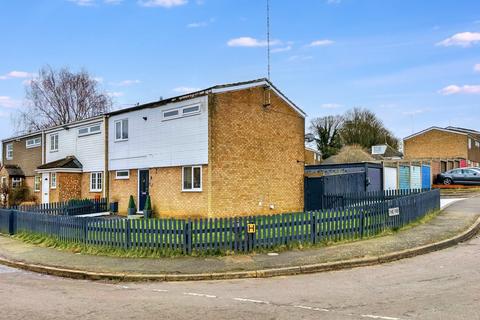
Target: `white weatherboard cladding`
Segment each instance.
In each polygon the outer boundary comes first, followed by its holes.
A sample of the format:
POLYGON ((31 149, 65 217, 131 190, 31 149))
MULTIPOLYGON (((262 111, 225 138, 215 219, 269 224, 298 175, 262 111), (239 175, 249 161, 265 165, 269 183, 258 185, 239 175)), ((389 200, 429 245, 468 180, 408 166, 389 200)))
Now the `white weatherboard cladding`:
POLYGON ((384 190, 397 190, 398 188, 397 184, 398 174, 397 168, 388 167, 384 167, 384 190))
POLYGON ((421 167, 419 166, 411 166, 411 189, 419 189, 422 187, 421 178, 421 167))
POLYGON ((207 95, 185 101, 167 104, 163 106, 138 110, 115 115, 109 118, 109 170, 115 170, 145 168, 166 167, 208 163, 208 110, 207 95), (162 117, 163 111, 186 106, 193 105, 201 103, 201 113, 194 115, 164 121, 162 117), (128 118, 128 141, 115 141, 115 121, 128 118))
POLYGON ((74 156, 79 160, 83 167, 83 172, 87 172, 104 171, 105 158, 104 131, 103 121, 101 119, 100 121, 90 122, 73 126, 68 129, 61 129, 46 134, 46 163, 61 159, 70 156, 74 156), (99 133, 78 137, 78 129, 87 126, 91 126, 95 124, 101 124, 101 132, 99 133), (50 152, 50 136, 53 134, 58 134, 58 151, 54 152, 50 152))

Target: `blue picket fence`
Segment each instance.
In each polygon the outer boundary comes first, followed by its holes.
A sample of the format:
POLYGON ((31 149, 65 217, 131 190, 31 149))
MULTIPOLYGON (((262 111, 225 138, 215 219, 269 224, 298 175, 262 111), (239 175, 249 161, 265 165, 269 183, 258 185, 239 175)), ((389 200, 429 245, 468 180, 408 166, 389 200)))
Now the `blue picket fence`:
POLYGON ((72 216, 89 214, 109 211, 107 200, 106 198, 101 198, 99 199, 91 199, 71 200, 63 202, 48 203, 44 204, 32 205, 22 205, 10 208, 12 209, 25 212, 33 212, 53 215, 57 215, 72 216))
POLYGON ((194 252, 223 251, 246 252, 258 249, 270 249, 277 246, 295 243, 317 243, 342 240, 356 239, 377 234, 389 228, 399 228, 440 207, 440 194, 438 190, 385 195, 380 201, 380 195, 364 194, 366 199, 362 204, 355 202, 336 208, 309 212, 289 213, 276 215, 188 220, 170 219, 106 219, 48 215, 14 210, 0 210, 0 232, 14 234, 25 232, 51 236, 60 240, 84 244, 130 249, 174 250, 186 254, 194 252), (253 225, 256 230, 252 233, 248 233, 253 225))

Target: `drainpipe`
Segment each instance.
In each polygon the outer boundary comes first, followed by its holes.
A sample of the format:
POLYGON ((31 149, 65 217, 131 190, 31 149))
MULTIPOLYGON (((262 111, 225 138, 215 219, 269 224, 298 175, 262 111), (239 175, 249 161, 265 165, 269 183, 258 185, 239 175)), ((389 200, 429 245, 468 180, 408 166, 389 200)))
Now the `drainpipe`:
POLYGON ((104 178, 105 176, 104 183, 103 194, 106 199, 107 197, 107 203, 111 202, 110 201, 109 196, 109 168, 108 166, 109 162, 108 158, 109 150, 108 146, 109 136, 108 132, 109 128, 108 123, 108 115, 104 115, 103 119, 104 123, 104 178))

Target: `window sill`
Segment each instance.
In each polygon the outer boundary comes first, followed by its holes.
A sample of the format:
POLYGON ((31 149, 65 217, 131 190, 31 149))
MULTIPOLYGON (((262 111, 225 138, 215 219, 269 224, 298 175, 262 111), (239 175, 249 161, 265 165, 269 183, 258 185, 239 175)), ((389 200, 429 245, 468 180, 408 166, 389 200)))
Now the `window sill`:
POLYGON ((90 136, 98 134, 101 134, 101 132, 93 132, 95 133, 90 133, 78 135, 79 138, 84 137, 90 136))
POLYGON ((128 137, 127 139, 118 139, 114 140, 115 144, 117 142, 123 142, 128 141, 128 137))
POLYGON ((182 189, 182 192, 189 193, 199 193, 203 191, 202 189, 190 189, 188 190, 182 189))
POLYGON ((51 191, 52 190, 58 189, 55 187, 50 187, 51 191))
POLYGON ((101 190, 90 190, 90 192, 95 193, 99 193, 103 191, 101 190))
POLYGON ((55 153, 59 151, 57 150, 51 150, 48 152, 53 153, 55 153))

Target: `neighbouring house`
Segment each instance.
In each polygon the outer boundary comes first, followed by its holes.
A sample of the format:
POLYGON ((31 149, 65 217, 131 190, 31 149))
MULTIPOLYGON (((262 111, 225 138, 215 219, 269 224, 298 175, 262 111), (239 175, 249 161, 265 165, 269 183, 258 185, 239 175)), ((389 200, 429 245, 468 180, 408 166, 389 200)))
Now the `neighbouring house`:
POLYGON ((40 201, 41 196, 40 183, 40 178, 35 171, 38 165, 41 165, 43 157, 42 153, 43 139, 42 132, 35 132, 27 134, 2 140, 2 166, 0 170, 0 177, 2 184, 6 186, 11 190, 23 184, 29 187, 33 200, 40 201))
POLYGON ((374 159, 379 160, 400 160, 403 158, 403 154, 389 145, 387 144, 383 144, 381 145, 375 145, 371 147, 371 154, 374 159))
POLYGON ((337 154, 330 157, 324 160, 321 164, 343 164, 348 163, 369 162, 375 160, 365 149, 358 145, 347 145, 342 147, 337 154))
POLYGON ((425 160, 438 160, 441 172, 457 167, 478 166, 480 162, 480 132, 474 130, 455 127, 448 127, 444 128, 438 127, 431 127, 404 138, 404 155, 405 159, 418 161, 425 160))
POLYGON ((320 164, 322 160, 321 155, 321 153, 317 150, 313 148, 306 146, 305 149, 305 165, 313 165, 320 164))
POLYGON ((216 86, 193 93, 108 113, 108 158, 110 201, 118 201, 120 214, 126 214, 129 196, 134 196, 138 211, 142 211, 147 195, 150 195, 155 216, 196 217, 216 217, 238 215, 250 215, 303 210, 303 181, 305 154, 304 141, 305 113, 292 102, 266 79, 259 79, 253 81, 216 86))
POLYGON ((44 133, 45 138, 44 163, 36 167, 36 171, 41 177, 42 203, 65 201, 72 199, 91 198, 98 198, 107 196, 106 177, 107 173, 106 166, 106 143, 105 126, 106 122, 104 116, 98 116, 92 118, 46 129, 44 133))

